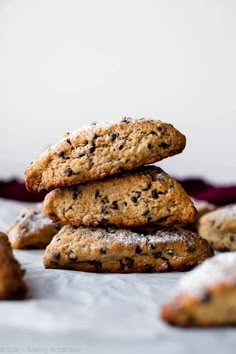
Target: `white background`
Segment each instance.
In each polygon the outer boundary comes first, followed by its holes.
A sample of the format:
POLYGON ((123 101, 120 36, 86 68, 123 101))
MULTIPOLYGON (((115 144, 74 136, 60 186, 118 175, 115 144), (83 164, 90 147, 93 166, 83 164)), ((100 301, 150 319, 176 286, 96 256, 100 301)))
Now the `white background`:
POLYGON ((88 122, 115 119, 124 116, 157 118, 171 123, 188 136, 188 146, 183 154, 160 163, 169 173, 178 177, 202 176, 214 182, 227 183, 236 182, 236 164, 235 159, 236 137, 236 1, 231 0, 158 0, 75 0, 0 0, 0 177, 23 176, 23 171, 27 164, 44 149, 56 141, 67 131, 73 130, 88 122))

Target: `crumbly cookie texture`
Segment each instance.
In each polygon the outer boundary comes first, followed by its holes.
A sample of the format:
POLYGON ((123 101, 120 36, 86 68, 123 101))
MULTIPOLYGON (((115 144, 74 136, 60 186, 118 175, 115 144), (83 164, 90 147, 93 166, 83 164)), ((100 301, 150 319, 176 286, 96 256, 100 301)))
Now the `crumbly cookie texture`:
POLYGON ((205 261, 188 274, 182 277, 174 295, 170 299, 162 308, 161 315, 164 320, 172 324, 184 326, 201 326, 236 325, 236 252, 230 252, 217 255, 211 259, 205 261))
POLYGON ((44 264, 46 268, 61 268, 93 272, 116 272, 120 273, 139 272, 164 272, 174 270, 183 271, 191 268, 205 259, 212 256, 213 252, 207 241, 200 238, 197 234, 181 229, 172 228, 168 229, 156 230, 152 235, 146 234, 140 234, 128 229, 103 228, 75 227, 67 225, 62 228, 47 247, 44 256, 44 264))
POLYGON ((5 300, 16 299, 22 299, 26 295, 27 289, 25 282, 23 280, 24 271, 21 269, 20 265, 14 256, 7 236, 4 233, 0 232, 0 299, 2 300, 7 299, 5 300))
POLYGON ((162 170, 155 166, 146 166, 135 170, 101 180, 65 188, 56 189, 50 192, 46 197, 44 203, 44 211, 47 216, 55 221, 59 221, 64 224, 92 226, 99 226, 114 225, 117 227, 132 227, 149 224, 157 224, 163 226, 177 225, 180 226, 185 225, 194 221, 196 216, 196 211, 191 200, 179 184, 162 170))
POLYGON ((61 229, 61 224, 53 222, 43 214, 42 209, 42 203, 38 203, 33 205, 27 206, 22 208, 19 214, 16 219, 15 223, 7 229, 6 233, 13 248, 19 248, 23 249, 28 248, 32 249, 37 248, 35 249, 45 248, 50 242, 55 234, 61 229))
POLYGON ((102 179, 107 176, 116 174, 126 170, 131 170, 143 165, 152 163, 173 155, 180 153, 184 149, 186 142, 185 136, 183 135, 171 125, 163 122, 149 119, 137 119, 125 118, 117 123, 110 123, 95 125, 89 127, 67 135, 58 143, 53 146, 43 153, 27 167, 25 172, 26 186, 29 191, 51 190, 57 187, 61 187, 73 185, 92 180, 102 179))
POLYGON ((236 205, 231 205, 222 207, 203 216, 199 219, 198 226, 198 232, 201 236, 209 241, 214 248, 220 251, 236 251, 236 205))

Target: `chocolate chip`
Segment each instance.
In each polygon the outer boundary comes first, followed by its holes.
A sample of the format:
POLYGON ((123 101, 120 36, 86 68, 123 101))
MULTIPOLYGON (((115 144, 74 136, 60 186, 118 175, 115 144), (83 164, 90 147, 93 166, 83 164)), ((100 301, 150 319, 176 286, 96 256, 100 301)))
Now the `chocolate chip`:
POLYGON ((201 302, 204 303, 208 303, 210 302, 212 298, 212 294, 207 291, 206 290, 201 298, 201 302))
POLYGON ((197 248, 192 245, 188 245, 187 250, 188 253, 192 253, 195 252, 196 249, 197 248))
POLYGON ((92 153, 95 151, 96 147, 93 145, 89 147, 89 152, 92 153))
POLYGON ((153 272, 154 270, 153 266, 149 265, 150 264, 145 264, 144 267, 144 272, 153 272))
POLYGON ((131 200, 132 202, 137 203, 137 197, 133 196, 132 195, 131 200))
POLYGON ((66 167, 68 168, 65 168, 64 172, 66 176, 70 177, 71 176, 75 173, 73 171, 70 167, 66 167))
POLYGON ((160 125, 159 127, 158 125, 157 130, 161 132, 162 131, 162 127, 160 125))
POLYGON ((73 190, 72 195, 72 199, 75 200, 78 196, 78 192, 75 190, 73 190))
POLYGON ((59 151, 57 154, 57 156, 61 158, 65 158, 64 153, 64 151, 59 151))
POLYGON ((67 255, 69 260, 72 261, 77 261, 78 257, 76 256, 72 250, 70 250, 67 255))
POLYGON ((70 145, 72 145, 70 139, 68 139, 70 138, 66 139, 66 142, 70 145))
POLYGON ((232 243, 235 239, 235 236, 234 235, 230 235, 230 240, 232 243))
POLYGON ((107 252, 106 253, 106 248, 102 248, 101 250, 100 248, 100 253, 102 254, 106 254, 107 252))
POLYGON ((160 258, 162 253, 163 252, 158 251, 157 252, 153 252, 152 254, 155 259, 160 258))
POLYGON ((95 199, 96 199, 101 196, 99 190, 96 190, 95 193, 95 199))
POLYGON ((125 145, 120 145, 119 148, 119 150, 122 150, 124 146, 125 145))
POLYGON ((50 261, 50 264, 53 266, 58 266, 58 262, 54 261, 50 261))
POLYGON ((125 117, 121 119, 122 124, 123 123, 127 123, 128 124, 131 120, 129 118, 125 117))
POLYGON ((157 135, 155 131, 152 131, 148 134, 153 135, 157 135))
POLYGON ((114 141, 118 136, 119 138, 119 133, 116 132, 112 132, 110 135, 112 141, 114 141))
POLYGON ((156 247, 152 244, 154 243, 148 242, 147 247, 151 249, 156 249, 156 247))
POLYGON ((169 147, 170 145, 163 142, 160 144, 159 143, 159 147, 163 148, 164 149, 170 148, 169 147))
POLYGON ((157 190, 155 189, 151 191, 151 197, 155 199, 158 199, 159 198, 159 194, 157 190))
POLYGON ((101 217, 99 221, 101 223, 106 224, 107 223, 107 219, 105 217, 101 217))
POLYGON ((147 216, 149 214, 149 210, 145 210, 142 214, 142 216, 147 216))
POLYGON ((151 185, 150 183, 145 183, 144 185, 140 186, 140 189, 143 191, 148 191, 146 190, 150 189, 151 185))
POLYGON ((53 258, 57 259, 58 261, 60 259, 61 255, 59 252, 52 252, 52 254, 51 254, 53 258))
POLYGON ((150 143, 147 144, 148 149, 152 149, 152 144, 150 143))
POLYGON ((168 218, 168 216, 164 217, 163 217, 158 220, 158 224, 159 223, 165 222, 168 218))
POLYGON ((125 260, 125 264, 126 264, 128 268, 132 268, 134 263, 134 260, 132 258, 126 257, 125 260))
POLYGON ((123 203, 124 206, 127 206, 127 202, 125 200, 123 203))
POLYGON ((118 206, 118 202, 117 201, 113 201, 110 207, 110 208, 115 210, 119 209, 118 206))
POLYGON ((134 260, 128 257, 125 258, 120 260, 119 259, 120 265, 120 270, 124 270, 127 265, 127 268, 132 268, 134 263, 134 260))
POLYGON ((94 267, 96 271, 100 271, 102 268, 102 263, 100 261, 92 260, 93 261, 88 261, 89 264, 94 266, 94 267))
POLYGON ((107 196, 104 196, 106 197, 102 198, 101 202, 104 204, 107 204, 109 201, 107 196))
POLYGON ((142 250, 139 245, 136 247, 135 253, 138 254, 142 253, 142 250))

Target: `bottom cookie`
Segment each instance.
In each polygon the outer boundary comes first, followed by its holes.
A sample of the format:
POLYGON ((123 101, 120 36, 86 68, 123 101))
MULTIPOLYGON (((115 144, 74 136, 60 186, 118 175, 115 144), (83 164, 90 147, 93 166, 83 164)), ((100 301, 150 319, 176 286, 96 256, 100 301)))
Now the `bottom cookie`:
POLYGON ((204 262, 194 270, 182 277, 175 293, 167 303, 163 305, 161 313, 161 318, 171 324, 190 327, 191 326, 211 326, 236 325, 236 252, 228 253, 220 254, 204 262))
POLYGON ((127 229, 75 227, 71 226, 64 226, 47 247, 44 256, 44 266, 47 268, 61 268, 84 271, 95 272, 111 272, 118 273, 141 272, 163 272, 175 270, 180 271, 187 270, 213 255, 213 252, 207 241, 201 238, 197 234, 181 229, 167 229, 157 230, 150 235, 137 233, 127 229))

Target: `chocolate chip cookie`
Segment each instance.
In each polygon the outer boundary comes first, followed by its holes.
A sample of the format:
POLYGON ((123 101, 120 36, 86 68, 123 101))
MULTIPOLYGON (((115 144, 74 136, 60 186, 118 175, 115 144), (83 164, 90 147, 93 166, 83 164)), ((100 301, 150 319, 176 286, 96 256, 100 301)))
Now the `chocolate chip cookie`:
POLYGON ((236 325, 236 252, 232 252, 218 255, 204 262, 182 278, 174 294, 166 304, 162 308, 161 315, 164 320, 172 324, 184 326, 199 326, 236 325))
POLYGON ((96 125, 91 125, 88 129, 83 129, 67 135, 58 143, 53 146, 43 153, 29 165, 25 172, 27 190, 32 191, 50 190, 59 187, 63 187, 93 180, 101 179, 107 176, 116 174, 125 170, 131 170, 143 165, 152 163, 182 152, 185 146, 186 140, 184 135, 183 135, 171 125, 163 122, 149 119, 137 119, 125 118, 117 123, 108 123, 96 125))
POLYGON ((50 192, 46 197, 44 203, 44 211, 46 215, 54 221, 58 221, 64 224, 92 226, 107 225, 114 225, 117 227, 132 227, 149 224, 157 224, 163 226, 175 225, 182 226, 194 222, 196 215, 196 211, 191 200, 179 184, 162 170, 155 166, 145 166, 133 171, 127 172, 98 181, 89 182, 85 184, 69 187, 56 189, 50 192))
POLYGON ((23 278, 24 272, 21 268, 20 265, 14 256, 7 236, 4 233, 0 232, 0 300, 15 299, 21 299, 25 296, 27 289, 26 285, 22 278, 23 278))
POLYGON ((53 236, 60 230, 61 226, 59 223, 55 223, 45 216, 42 211, 42 204, 40 203, 39 203, 25 207, 23 207, 16 219, 15 223, 9 227, 6 232, 12 247, 17 248, 25 249, 26 248, 30 249, 37 248, 35 249, 45 248, 50 242, 53 236))
POLYGON ((206 239, 211 243, 214 248, 220 251, 236 251, 236 205, 230 205, 228 206, 222 207, 203 216, 199 219, 198 226, 198 232, 202 237, 206 239))
POLYGON ((139 234, 127 229, 105 228, 74 227, 66 225, 62 228, 47 247, 44 256, 44 264, 46 268, 61 268, 92 272, 113 272, 118 273, 141 272, 164 272, 174 270, 183 271, 191 268, 205 259, 212 256, 213 252, 207 241, 201 238, 197 234, 181 229, 168 229, 156 230, 152 235, 148 234, 139 234))

